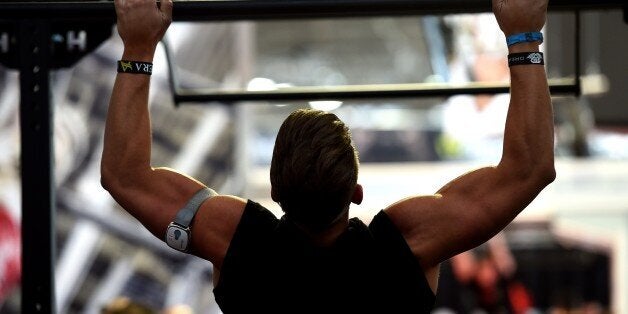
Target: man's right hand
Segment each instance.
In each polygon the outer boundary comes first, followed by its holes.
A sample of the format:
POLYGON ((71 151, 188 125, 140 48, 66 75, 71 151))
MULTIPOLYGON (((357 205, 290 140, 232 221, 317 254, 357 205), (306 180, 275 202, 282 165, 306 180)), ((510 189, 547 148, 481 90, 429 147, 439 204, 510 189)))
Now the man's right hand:
POLYGON ((543 28, 546 20, 546 16, 548 0, 493 0, 492 3, 493 12, 501 29, 506 36, 519 33, 539 31, 543 28))
POLYGON ((172 0, 161 0, 159 6, 155 0, 115 0, 115 5, 117 17, 117 24, 118 32, 123 41, 125 48, 123 57, 135 61, 152 61, 153 56, 157 45, 164 35, 172 20, 172 0))

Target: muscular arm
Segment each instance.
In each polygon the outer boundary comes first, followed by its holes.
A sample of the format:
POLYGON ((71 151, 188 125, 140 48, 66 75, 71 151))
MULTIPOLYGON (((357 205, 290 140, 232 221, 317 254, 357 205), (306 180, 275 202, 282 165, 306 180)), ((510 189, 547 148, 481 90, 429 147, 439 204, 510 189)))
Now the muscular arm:
MULTIPOLYGON (((514 219, 555 177, 553 146, 553 116, 545 70, 542 65, 523 65, 510 68, 511 88, 511 97, 505 129, 502 158, 497 166, 479 169, 460 176, 440 189, 435 195, 409 198, 392 205, 385 210, 401 231, 413 252, 420 262, 435 291, 436 281, 433 270, 441 262, 459 253, 470 249, 490 239, 514 219)), ((501 28, 508 35, 521 32, 540 30, 545 20, 546 0, 493 0, 493 8, 501 28)), ((528 43, 511 46, 509 52, 539 51, 538 43, 528 43)))
MULTIPOLYGON (((151 130, 148 103, 150 75, 118 73, 110 100, 105 130, 104 147, 101 166, 101 183, 122 207, 141 222, 150 231, 157 237, 163 240, 167 226, 173 219, 179 209, 183 207, 195 192, 202 188, 203 184, 192 178, 167 168, 154 168, 150 166, 151 152, 151 130)), ((154 0, 116 0, 116 10, 118 17, 118 29, 125 45, 122 60, 152 62, 156 46, 170 24, 172 1, 161 1, 161 9, 157 8, 154 0)), ((217 196, 205 202, 199 210, 192 226, 192 252, 211 261, 219 268, 245 204, 245 200, 227 196, 217 196)))

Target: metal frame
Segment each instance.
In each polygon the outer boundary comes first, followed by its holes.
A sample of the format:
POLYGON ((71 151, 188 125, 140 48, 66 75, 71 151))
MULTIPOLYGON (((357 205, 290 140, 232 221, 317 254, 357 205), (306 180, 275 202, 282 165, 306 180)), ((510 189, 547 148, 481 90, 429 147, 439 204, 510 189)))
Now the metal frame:
MULTIPOLYGON (((168 40, 164 38, 162 44, 168 64, 169 84, 173 97, 173 101, 176 106, 186 103, 214 103, 233 104, 239 102, 262 101, 295 101, 338 100, 379 99, 420 98, 427 97, 446 97, 463 94, 470 95, 495 94, 509 93, 509 83, 478 82, 455 85, 445 83, 439 84, 431 83, 382 84, 360 85, 316 86, 290 87, 263 91, 230 91, 206 89, 186 89, 180 87, 174 58, 168 40)), ((566 95, 572 95, 577 97, 581 96, 580 33, 580 9, 574 10, 575 18, 574 34, 575 62, 574 78, 549 79, 549 91, 553 96, 566 95)))
MULTIPOLYGON (((116 21, 113 2, 93 2, 0 2, 0 21, 12 21, 19 29, 21 102, 20 106, 21 144, 23 264, 22 297, 22 311, 26 313, 55 313, 54 272, 54 240, 55 196, 54 192, 52 126, 53 107, 50 103, 50 21, 116 21)), ((175 2, 173 20, 178 21, 213 21, 268 20, 316 18, 342 18, 376 16, 400 16, 487 12, 491 10, 487 0, 305 0, 292 2, 281 0, 256 0, 252 1, 211 1, 175 2)), ((208 95, 182 92, 176 96, 179 102, 212 100, 230 102, 249 100, 280 100, 315 99, 419 97, 450 95, 461 93, 476 94, 508 92, 504 86, 476 86, 444 89, 432 86, 432 90, 416 86, 360 86, 342 90, 314 88, 304 88, 280 93, 264 92, 249 93, 249 98, 237 93, 227 93, 208 95)), ((549 10, 577 11, 595 9, 626 9, 625 0, 551 0, 549 10)), ((559 82, 552 85, 552 93, 575 92, 579 95, 579 82, 577 77, 574 85, 559 82)), ((576 48, 576 73, 579 74, 579 52, 576 48)), ((579 18, 575 27, 579 28, 579 18)))
MULTIPOLYGON (((247 1, 182 1, 174 3, 173 17, 174 21, 219 21, 320 18, 341 18, 375 16, 401 16, 484 12, 491 11, 490 3, 483 0, 315 0, 288 2, 279 0, 247 1)), ((229 104, 245 101, 335 100, 434 97, 444 97, 462 94, 496 94, 509 92, 509 87, 505 84, 471 84, 460 86, 425 84, 384 84, 314 87, 295 87, 269 91, 244 91, 191 90, 179 88, 174 61, 167 45, 165 45, 169 65, 170 83, 175 104, 206 102, 220 102, 229 104)), ((30 17, 44 17, 56 20, 98 20, 115 21, 115 11, 112 2, 32 2, 26 3, 8 2, 0 5, 0 19, 15 19, 30 17)), ((626 7, 625 0, 580 0, 576 1, 562 0, 550 1, 549 9, 556 11, 576 11, 576 50, 575 78, 571 80, 562 79, 550 81, 550 92, 554 95, 572 95, 579 96, 581 92, 579 39, 580 31, 579 14, 580 10, 622 8, 626 7)))
MULTIPOLYGON (((320 86, 298 87, 291 87, 268 91, 224 91, 205 89, 190 89, 180 88, 176 66, 169 42, 165 38, 162 42, 168 65, 168 76, 174 102, 177 106, 184 103, 217 102, 227 104, 232 104, 236 102, 253 101, 278 101, 317 100, 376 99, 435 97, 443 97, 464 94, 472 95, 509 93, 509 83, 469 83, 455 86, 445 83, 374 84, 368 85, 320 86)), ((554 95, 580 95, 581 88, 579 79, 563 79, 550 79, 550 92, 554 95)), ((577 13, 576 22, 576 47, 579 47, 579 13, 577 13)), ((579 77, 580 68, 579 61, 579 48, 576 48, 576 77, 579 77)))
MULTIPOLYGON (((299 19, 310 18, 341 18, 375 16, 400 16, 491 12, 490 2, 485 0, 306 0, 296 1, 274 0, 246 0, 226 1, 178 1, 174 3, 173 17, 174 21, 221 21, 299 19)), ((0 19, 44 18, 70 20, 115 20, 115 13, 112 1, 84 2, 16 2, 0 3, 0 19)), ((560 11, 625 8, 626 4, 625 0, 550 0, 549 10, 560 11)))
POLYGON ((20 108, 21 154, 22 204, 23 211, 21 228, 22 234, 22 285, 21 304, 23 313, 51 313, 55 311, 54 275, 55 241, 54 223, 55 219, 55 194, 53 190, 54 179, 53 166, 53 108, 50 104, 51 95, 50 88, 50 51, 48 47, 51 33, 46 20, 24 20, 19 22, 19 50, 22 57, 20 61, 20 108))
MULTIPOLYGON (((206 90, 175 89, 174 100, 176 104, 187 103, 212 102, 231 103, 245 101, 287 101, 310 100, 338 100, 373 99, 411 98, 434 97, 442 97, 465 94, 469 95, 492 94, 509 93, 509 87, 507 83, 492 84, 478 83, 470 83, 463 86, 455 87, 445 84, 415 83, 413 84, 387 84, 309 87, 292 87, 275 91, 225 92, 206 90)), ((578 80, 568 79, 550 79, 550 91, 552 95, 579 95, 580 91, 578 80)))

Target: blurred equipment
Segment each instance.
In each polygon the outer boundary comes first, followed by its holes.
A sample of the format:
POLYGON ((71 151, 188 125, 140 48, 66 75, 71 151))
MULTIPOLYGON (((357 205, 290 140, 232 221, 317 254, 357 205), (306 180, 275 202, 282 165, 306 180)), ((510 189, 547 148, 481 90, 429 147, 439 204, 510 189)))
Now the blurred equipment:
POLYGON ((20 280, 21 274, 21 250, 20 227, 9 214, 2 204, 0 202, 0 305, 2 305, 5 297, 16 287, 20 280))

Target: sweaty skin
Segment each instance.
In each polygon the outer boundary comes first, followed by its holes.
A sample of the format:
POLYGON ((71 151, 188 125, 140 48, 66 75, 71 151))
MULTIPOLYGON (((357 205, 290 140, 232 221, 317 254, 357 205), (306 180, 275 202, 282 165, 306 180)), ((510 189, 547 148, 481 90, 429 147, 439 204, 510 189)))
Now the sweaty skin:
MULTIPOLYGON (((439 266, 444 260, 474 247, 490 239, 508 224, 555 178, 553 144, 553 115, 545 69, 539 65, 523 65, 510 68, 511 98, 505 129, 502 158, 497 165, 469 172, 448 183, 433 195, 408 197, 387 207, 385 211, 401 232, 420 263, 433 291, 436 291, 439 266)), ((151 147, 151 131, 148 103, 150 76, 119 73, 114 84, 106 123, 104 148, 101 167, 102 184, 120 205, 138 220, 157 237, 163 240, 167 225, 172 221, 177 212, 203 184, 188 176, 167 168, 154 168, 150 165, 151 147)), ((171 22, 172 0, 162 0, 159 7, 151 0, 116 0, 117 26, 125 47, 121 60, 152 62, 156 47, 171 22)), ((237 196, 221 195, 210 199, 202 204, 192 226, 192 253, 210 261, 219 271, 247 201, 237 196)), ((546 20, 547 0, 494 0, 493 10, 502 31, 507 35, 523 32, 540 31, 546 20)), ((539 51, 539 43, 522 43, 509 47, 510 53, 539 51)))

